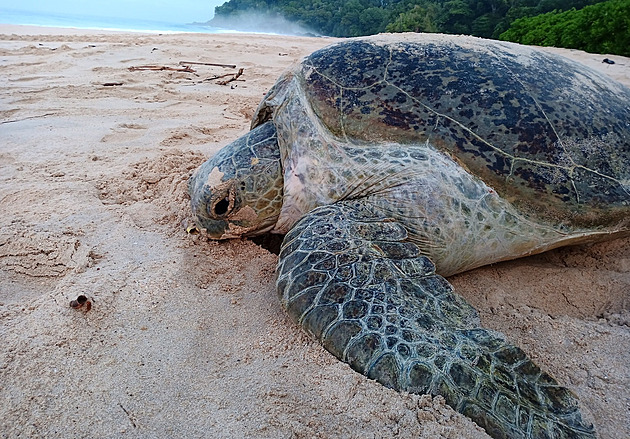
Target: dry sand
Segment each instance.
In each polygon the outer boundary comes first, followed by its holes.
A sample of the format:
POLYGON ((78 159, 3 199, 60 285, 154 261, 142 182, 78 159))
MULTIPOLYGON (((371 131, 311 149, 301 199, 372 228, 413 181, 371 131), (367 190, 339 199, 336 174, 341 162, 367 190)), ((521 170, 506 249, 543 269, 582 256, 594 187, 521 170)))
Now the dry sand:
MULTIPOLYGON (((306 54, 335 40, 278 36, 210 34, 160 35, 76 31, 1 25, 0 46, 0 437, 93 438, 119 437, 384 438, 487 438, 474 423, 450 409, 441 398, 398 394, 360 376, 325 352, 286 317, 276 298, 273 282, 276 257, 249 241, 206 242, 183 231, 188 212, 186 180, 191 170, 229 141, 246 132, 255 107, 279 74, 306 54), (129 71, 129 66, 154 65, 178 67, 179 61, 226 63, 245 68, 241 80, 223 86, 207 78, 237 71, 230 68, 195 66, 196 74, 171 71, 129 71), (82 293, 92 301, 91 311, 71 309, 68 303, 82 293)), ((592 419, 602 438, 630 438, 630 238, 591 246, 575 247, 481 269, 451 279, 457 290, 478 308, 486 325, 501 331, 579 396, 585 414, 592 419)), ((553 49, 630 84, 630 60, 614 56, 615 66, 600 63, 605 56, 553 49)))

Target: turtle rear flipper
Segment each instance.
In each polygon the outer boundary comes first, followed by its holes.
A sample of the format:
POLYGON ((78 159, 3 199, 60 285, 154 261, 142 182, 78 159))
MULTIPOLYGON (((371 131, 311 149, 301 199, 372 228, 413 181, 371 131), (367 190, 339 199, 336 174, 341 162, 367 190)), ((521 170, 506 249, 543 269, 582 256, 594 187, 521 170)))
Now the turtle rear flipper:
POLYGON ((286 236, 282 247, 278 269, 278 292, 290 315, 337 357, 359 372, 395 390, 443 395, 449 405, 471 418, 496 438, 595 438, 594 429, 582 421, 576 397, 528 359, 521 349, 508 343, 500 334, 481 328, 476 311, 454 292, 450 284, 436 273, 432 262, 422 255, 417 245, 407 241, 407 231, 403 226, 372 212, 367 204, 357 201, 317 208, 300 220, 286 236))

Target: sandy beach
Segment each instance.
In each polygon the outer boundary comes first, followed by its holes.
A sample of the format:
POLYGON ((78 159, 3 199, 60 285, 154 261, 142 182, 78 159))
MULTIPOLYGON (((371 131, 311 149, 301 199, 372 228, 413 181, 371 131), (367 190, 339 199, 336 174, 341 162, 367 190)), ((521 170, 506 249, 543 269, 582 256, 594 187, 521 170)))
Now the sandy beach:
MULTIPOLYGON (((249 241, 210 242, 186 233, 189 214, 186 180, 192 171, 219 148, 246 132, 259 101, 283 71, 309 53, 337 40, 333 39, 243 34, 139 34, 0 25, 0 384, 0 438, 488 438, 471 420, 450 409, 441 397, 399 394, 363 377, 325 351, 286 316, 277 299, 274 286, 275 255, 249 241), (73 310, 68 304, 82 294, 92 305, 73 310), (228 67, 193 64, 185 71, 181 61, 232 65, 228 67), (240 70, 243 75, 222 85, 240 70)), ((585 416, 593 422, 601 438, 630 438, 630 238, 588 246, 579 246, 483 268, 450 279, 458 292, 477 308, 485 325, 504 334, 578 396, 585 416)), ((580 61, 630 86, 630 59, 569 50, 546 49, 580 61), (601 63, 605 57, 615 61, 614 65, 601 63)))

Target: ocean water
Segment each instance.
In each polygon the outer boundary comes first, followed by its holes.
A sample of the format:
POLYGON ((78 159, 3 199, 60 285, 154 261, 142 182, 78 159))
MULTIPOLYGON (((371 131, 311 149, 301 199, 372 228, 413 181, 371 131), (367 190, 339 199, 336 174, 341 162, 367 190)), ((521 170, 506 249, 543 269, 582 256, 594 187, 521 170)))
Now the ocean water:
POLYGON ((123 18, 101 17, 94 16, 65 14, 61 15, 47 14, 11 9, 0 8, 0 23, 20 25, 31 25, 64 28, 134 31, 157 33, 180 33, 184 32, 201 33, 212 33, 231 32, 231 30, 209 26, 202 23, 182 23, 123 18))

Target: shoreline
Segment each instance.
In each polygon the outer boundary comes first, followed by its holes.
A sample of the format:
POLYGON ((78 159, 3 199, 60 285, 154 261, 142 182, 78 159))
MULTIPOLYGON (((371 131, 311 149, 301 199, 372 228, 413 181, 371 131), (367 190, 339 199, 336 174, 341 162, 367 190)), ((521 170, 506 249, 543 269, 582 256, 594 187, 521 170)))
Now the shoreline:
MULTIPOLYGON (((80 35, 109 34, 123 34, 127 33, 132 34, 163 35, 176 35, 180 34, 189 35, 208 35, 223 34, 246 35, 261 35, 284 36, 291 38, 297 37, 316 38, 333 38, 335 37, 302 35, 288 35, 276 33, 248 31, 243 31, 227 29, 217 28, 213 31, 175 30, 153 30, 131 29, 106 28, 92 27, 56 26, 29 24, 20 24, 0 23, 0 34, 9 33, 19 35, 80 35)), ((195 25, 193 23, 188 25, 195 25)))
POLYGON ((152 32, 137 30, 97 29, 70 27, 35 25, 31 25, 0 23, 0 34, 8 35, 13 34, 22 36, 27 35, 56 35, 60 36, 67 35, 90 35, 102 33, 105 34, 132 34, 145 33, 151 35, 157 34, 152 32))

